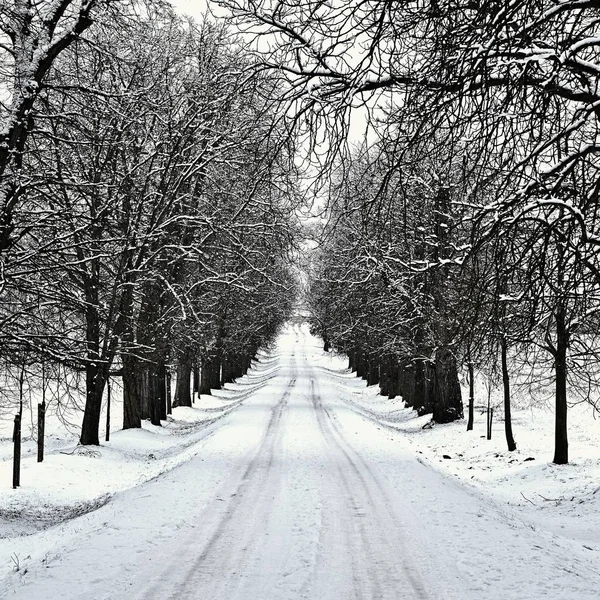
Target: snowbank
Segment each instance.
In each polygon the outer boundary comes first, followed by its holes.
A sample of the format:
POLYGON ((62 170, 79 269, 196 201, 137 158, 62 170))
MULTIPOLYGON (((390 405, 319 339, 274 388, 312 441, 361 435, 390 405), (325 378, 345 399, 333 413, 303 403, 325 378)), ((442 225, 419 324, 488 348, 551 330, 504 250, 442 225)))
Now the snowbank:
MULTIPOLYGON (((264 386, 275 373, 267 356, 263 355, 247 375, 234 384, 227 384, 226 388, 195 399, 194 407, 177 407, 160 428, 144 421, 141 429, 119 430, 111 433, 109 442, 102 441, 99 447, 83 447, 78 445, 77 430, 68 428, 55 412, 51 412, 47 420, 46 450, 44 462, 37 464, 37 448, 31 427, 24 426, 20 488, 12 490, 12 441, 6 434, 6 425, 0 443, 0 540, 36 533, 68 519, 93 510, 106 503, 114 493, 130 488, 149 480, 179 465, 201 451, 203 441, 210 437, 223 417, 238 407, 248 396, 264 386)), ((111 410, 113 423, 120 423, 122 416, 122 405, 120 395, 114 392, 111 410)))
MULTIPOLYGON (((589 404, 577 404, 569 409, 569 437, 570 465, 556 465, 551 462, 553 455, 554 413, 550 407, 536 401, 536 407, 527 407, 528 398, 516 396, 513 411, 513 430, 517 446, 517 451, 508 453, 504 435, 504 423, 500 418, 494 421, 492 441, 486 440, 486 415, 480 411, 475 412, 474 431, 466 432, 466 420, 422 429, 431 419, 427 416, 419 417, 414 410, 405 408, 401 397, 391 400, 378 394, 378 386, 369 387, 347 369, 347 358, 320 352, 312 357, 321 367, 336 376, 339 384, 340 398, 365 417, 376 422, 384 429, 400 433, 395 439, 411 448, 418 456, 420 461, 498 501, 515 507, 525 519, 552 533, 581 542, 586 547, 600 552, 600 418, 589 404)), ((482 387, 476 390, 476 404, 487 402, 487 393, 482 387)), ((466 385, 463 389, 463 399, 469 398, 466 385)))

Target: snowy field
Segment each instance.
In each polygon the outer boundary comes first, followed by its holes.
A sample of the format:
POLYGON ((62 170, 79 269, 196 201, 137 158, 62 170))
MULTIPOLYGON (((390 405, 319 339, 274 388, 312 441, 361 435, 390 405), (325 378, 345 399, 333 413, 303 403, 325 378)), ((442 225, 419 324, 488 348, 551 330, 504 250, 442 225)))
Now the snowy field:
MULTIPOLYGON (((513 432, 518 448, 513 452, 507 452, 503 421, 495 416, 492 439, 486 440, 486 413, 482 410, 476 411, 473 431, 466 432, 466 420, 422 429, 430 420, 430 416, 418 417, 415 411, 404 408, 401 397, 391 400, 378 394, 378 386, 368 387, 346 368, 346 358, 321 353, 313 358, 336 377, 342 396, 351 407, 386 430, 403 433, 399 441, 412 450, 423 463, 445 474, 455 477, 467 486, 500 503, 509 505, 530 521, 558 534, 581 542, 582 546, 600 554, 600 422, 600 415, 588 404, 577 404, 569 409, 569 443, 570 465, 556 465, 552 463, 554 444, 554 413, 551 406, 531 407, 529 399, 521 393, 513 391, 513 432)), ((481 383, 476 388, 476 405, 487 403, 487 388, 481 383)), ((498 406, 501 402, 501 389, 492 392, 492 403, 498 406)), ((463 402, 467 413, 468 385, 463 384, 463 402)))
MULTIPOLYGON (((109 442, 102 441, 101 447, 83 447, 78 445, 78 428, 66 427, 50 408, 46 428, 46 455, 43 463, 37 463, 37 446, 32 434, 31 419, 27 421, 27 411, 24 412, 21 478, 21 488, 12 490, 12 463, 13 445, 9 436, 12 432, 12 415, 4 419, 0 449, 0 539, 33 533, 102 505, 115 493, 139 485, 177 466, 197 454, 203 440, 212 435, 220 420, 263 386, 277 370, 274 360, 262 354, 260 364, 255 366, 251 373, 235 384, 227 384, 227 389, 213 391, 213 395, 196 398, 194 408, 182 407, 173 409, 173 415, 159 428, 146 421, 142 422, 142 429, 118 430, 111 433, 109 442)), ((122 421, 122 407, 120 389, 113 384, 112 422, 115 429, 122 421)), ((69 414, 69 422, 75 421, 75 414, 69 414)), ((100 422, 105 423, 105 411, 100 422)))
MULTIPOLYGON (((177 409, 165 426, 115 432, 109 442, 93 449, 77 449, 74 433, 68 434, 57 420, 49 419, 47 460, 36 464, 34 442, 25 442, 21 489, 11 490, 11 440, 4 436, 0 448, 0 597, 27 599, 199 598, 290 599, 394 598, 463 599, 595 599, 600 588, 600 449, 597 442, 600 428, 589 407, 579 405, 570 410, 570 465, 552 465, 553 414, 540 408, 515 410, 514 423, 518 451, 506 452, 501 421, 496 422, 492 441, 485 440, 485 415, 476 414, 475 430, 467 433, 465 421, 423 430, 428 419, 403 408, 401 400, 386 400, 347 371, 345 359, 324 353, 304 326, 287 328, 271 353, 262 355, 247 376, 212 396, 201 396, 191 409, 177 409)), ((113 410, 113 422, 119 422, 118 400, 113 410)))

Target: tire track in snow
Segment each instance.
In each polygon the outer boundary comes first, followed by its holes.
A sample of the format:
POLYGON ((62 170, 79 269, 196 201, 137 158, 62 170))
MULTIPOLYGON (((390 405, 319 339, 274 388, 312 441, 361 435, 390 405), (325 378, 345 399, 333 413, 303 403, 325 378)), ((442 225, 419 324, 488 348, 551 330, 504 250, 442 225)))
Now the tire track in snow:
POLYGON ((316 378, 310 377, 310 398, 320 430, 326 442, 340 460, 329 461, 336 466, 335 477, 341 485, 343 495, 347 499, 348 517, 357 535, 353 539, 349 531, 342 533, 347 536, 348 550, 352 557, 353 591, 355 600, 398 598, 401 593, 403 598, 426 600, 430 599, 415 564, 408 563, 409 549, 403 538, 403 531, 384 486, 357 452, 352 448, 339 428, 330 410, 323 405, 316 378))
MULTIPOLYGON (((344 402, 349 398, 339 394, 333 374, 311 363, 318 342, 297 326, 286 333, 276 358, 269 363, 280 369, 278 377, 220 424, 199 455, 156 480, 117 496, 103 508, 53 532, 39 534, 44 548, 54 549, 37 568, 13 576, 9 597, 21 600, 36 598, 80 600, 335 600, 491 600, 506 599, 597 600, 598 579, 592 559, 568 555, 569 548, 509 521, 492 506, 423 466, 344 402), (295 366, 293 348, 302 360, 295 366)), ((35 548, 35 561, 43 557, 35 548)))
POLYGON ((242 503, 248 503, 249 486, 257 486, 256 476, 259 471, 264 470, 263 479, 267 478, 273 463, 274 452, 273 451, 280 421, 291 392, 296 382, 294 377, 289 383, 280 401, 275 405, 262 442, 259 450, 248 466, 239 485, 233 494, 227 510, 205 548, 196 561, 193 568, 197 568, 208 558, 225 534, 228 526, 242 503))
POLYGON ((267 526, 270 517, 271 501, 281 473, 273 468, 275 452, 281 433, 280 425, 289 399, 296 383, 296 362, 293 353, 290 362, 290 378, 279 400, 271 409, 271 415, 257 451, 248 464, 237 484, 228 494, 229 498, 225 507, 214 504, 213 509, 221 513, 208 540, 199 551, 197 546, 188 548, 191 560, 174 584, 172 576, 167 578, 143 593, 144 600, 182 600, 186 598, 198 598, 198 591, 211 592, 216 600, 223 598, 248 598, 241 589, 246 574, 252 571, 248 564, 257 554, 257 547, 263 540, 261 536, 267 526))

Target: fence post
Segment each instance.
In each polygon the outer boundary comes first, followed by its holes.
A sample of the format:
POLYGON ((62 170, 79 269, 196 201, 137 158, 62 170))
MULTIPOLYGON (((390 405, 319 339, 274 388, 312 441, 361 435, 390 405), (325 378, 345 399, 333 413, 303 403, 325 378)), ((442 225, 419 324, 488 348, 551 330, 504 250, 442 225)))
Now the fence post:
POLYGON ((44 446, 45 424, 45 412, 46 408, 45 401, 44 399, 43 402, 38 404, 38 427, 37 450, 37 462, 43 462, 44 458, 44 446))
POLYGON ((13 438, 14 446, 13 471, 13 490, 20 486, 20 474, 21 452, 21 414, 15 414, 13 438))

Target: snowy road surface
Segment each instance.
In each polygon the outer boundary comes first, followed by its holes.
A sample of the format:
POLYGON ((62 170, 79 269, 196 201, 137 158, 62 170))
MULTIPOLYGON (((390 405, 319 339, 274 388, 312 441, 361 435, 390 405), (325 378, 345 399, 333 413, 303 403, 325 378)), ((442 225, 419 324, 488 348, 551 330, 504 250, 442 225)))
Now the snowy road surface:
POLYGON ((5 591, 7 598, 34 600, 124 600, 246 600, 459 599, 588 600, 599 598, 600 578, 594 556, 577 545, 522 522, 517 514, 417 461, 400 436, 353 412, 341 373, 328 369, 317 340, 297 325, 285 330, 272 357, 262 362, 247 381, 262 386, 208 433, 196 458, 150 482, 116 495, 104 508, 59 526, 60 536, 53 529, 34 537, 44 558, 5 591))

